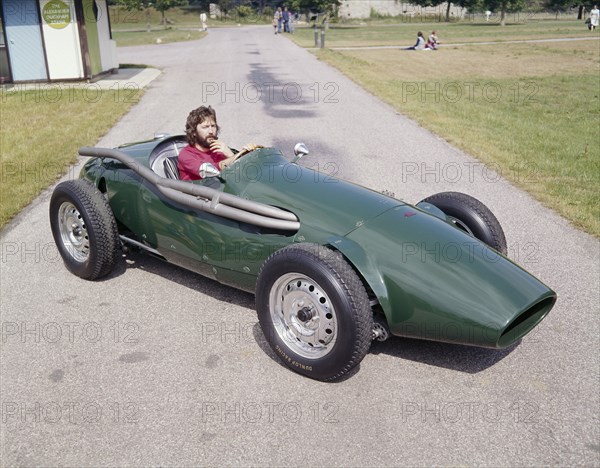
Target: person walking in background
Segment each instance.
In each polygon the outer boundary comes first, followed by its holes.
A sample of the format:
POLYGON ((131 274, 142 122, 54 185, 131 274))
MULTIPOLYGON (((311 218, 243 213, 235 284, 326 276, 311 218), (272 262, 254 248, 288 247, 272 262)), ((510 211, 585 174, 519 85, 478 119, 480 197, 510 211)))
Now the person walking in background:
POLYGON ((207 31, 207 14, 204 12, 203 11, 200 15, 200 19, 202 31, 207 31))
POLYGON ((597 6, 598 5, 594 5, 593 9, 590 12, 590 30, 592 31, 596 29, 594 28, 597 28, 599 24, 600 15, 600 11, 597 6))
POLYGON ((289 28, 290 14, 288 10, 287 6, 285 6, 282 13, 283 27, 285 32, 289 33, 290 32, 289 28))
POLYGON ((277 33, 281 33, 282 21, 282 11, 281 7, 278 7, 275 13, 275 17, 277 22, 277 33))

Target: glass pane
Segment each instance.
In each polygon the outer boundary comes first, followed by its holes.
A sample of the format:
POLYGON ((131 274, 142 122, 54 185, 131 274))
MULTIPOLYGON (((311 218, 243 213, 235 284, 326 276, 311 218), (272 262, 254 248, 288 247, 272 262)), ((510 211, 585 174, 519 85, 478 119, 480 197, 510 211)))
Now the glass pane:
MULTIPOLYGON (((2 17, 0 14, 0 83, 5 83, 10 81, 10 72, 8 60, 8 55, 5 43, 3 24, 2 17)), ((1 13, 1 6, 0 11, 1 13)))
POLYGON ((1 14, 1 6, 0 8, 0 47, 3 47, 5 44, 4 34, 2 17, 1 14))

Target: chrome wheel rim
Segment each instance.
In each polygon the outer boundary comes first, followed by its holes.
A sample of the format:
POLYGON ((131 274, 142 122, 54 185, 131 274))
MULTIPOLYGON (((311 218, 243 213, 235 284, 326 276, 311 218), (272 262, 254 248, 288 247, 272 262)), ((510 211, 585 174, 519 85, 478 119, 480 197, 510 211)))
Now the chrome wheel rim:
POLYGON ((305 358, 312 359, 318 359, 328 354, 336 343, 337 335, 337 323, 336 312, 330 299, 318 283, 306 276, 298 273, 289 273, 278 278, 271 288, 269 300, 271 318, 276 332, 288 348, 295 353, 305 358))
POLYGON ((62 244, 69 253, 73 259, 79 262, 84 262, 88 259, 90 249, 89 238, 85 222, 81 214, 73 204, 69 202, 65 202, 59 207, 58 218, 58 222, 62 244))

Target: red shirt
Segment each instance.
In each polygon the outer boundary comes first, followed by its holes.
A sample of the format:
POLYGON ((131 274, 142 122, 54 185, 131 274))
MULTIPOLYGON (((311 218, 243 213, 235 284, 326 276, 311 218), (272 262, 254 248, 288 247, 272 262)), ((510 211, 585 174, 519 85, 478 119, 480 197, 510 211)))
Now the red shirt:
POLYGON ((223 153, 210 151, 206 152, 199 150, 193 146, 187 145, 180 153, 178 157, 178 167, 181 180, 196 180, 200 179, 199 170, 202 163, 212 163, 219 170, 219 162, 227 158, 223 153))

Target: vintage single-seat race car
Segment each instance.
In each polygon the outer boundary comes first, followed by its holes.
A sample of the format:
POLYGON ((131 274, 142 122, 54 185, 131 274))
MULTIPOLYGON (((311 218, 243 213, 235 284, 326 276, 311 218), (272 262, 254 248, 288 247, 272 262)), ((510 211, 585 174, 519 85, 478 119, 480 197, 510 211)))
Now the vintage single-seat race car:
POLYGON ((299 159, 309 151, 298 143, 292 161, 275 148, 258 148, 238 158, 233 165, 220 171, 210 164, 201 166, 203 179, 192 182, 178 180, 177 156, 186 143, 181 135, 122 146, 116 149, 82 148, 79 154, 91 157, 82 168, 80 179, 62 182, 55 188, 49 205, 52 233, 67 269, 82 278, 92 280, 109 274, 122 253, 122 245, 138 249, 222 283, 255 294, 258 317, 265 338, 284 364, 298 373, 327 382, 342 377, 361 362, 373 340, 385 340, 391 335, 494 348, 507 348, 528 333, 550 312, 556 300, 556 293, 505 256, 507 248, 503 230, 490 209, 474 198, 458 192, 438 193, 414 205, 302 166, 299 159))

